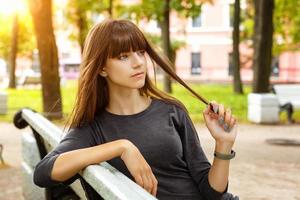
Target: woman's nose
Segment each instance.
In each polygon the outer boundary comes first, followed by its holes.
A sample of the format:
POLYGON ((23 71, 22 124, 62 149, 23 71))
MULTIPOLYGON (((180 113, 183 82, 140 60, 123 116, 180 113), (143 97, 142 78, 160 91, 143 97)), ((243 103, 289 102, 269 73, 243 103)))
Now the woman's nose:
POLYGON ((138 67, 142 65, 143 63, 143 58, 140 56, 139 56, 137 52, 133 52, 133 57, 132 55, 133 59, 133 67, 138 67))

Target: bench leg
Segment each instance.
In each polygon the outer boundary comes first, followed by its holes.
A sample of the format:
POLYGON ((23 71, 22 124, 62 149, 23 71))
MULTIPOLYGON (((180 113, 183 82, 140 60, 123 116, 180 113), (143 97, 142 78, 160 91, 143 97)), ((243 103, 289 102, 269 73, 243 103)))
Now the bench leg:
POLYGON ((281 106, 280 107, 280 111, 286 110, 288 119, 288 123, 292 124, 293 122, 294 124, 294 120, 292 119, 293 111, 293 107, 291 103, 287 103, 281 106))
POLYGON ((2 154, 3 150, 3 146, 4 145, 0 144, 0 163, 3 164, 4 164, 4 160, 2 154))

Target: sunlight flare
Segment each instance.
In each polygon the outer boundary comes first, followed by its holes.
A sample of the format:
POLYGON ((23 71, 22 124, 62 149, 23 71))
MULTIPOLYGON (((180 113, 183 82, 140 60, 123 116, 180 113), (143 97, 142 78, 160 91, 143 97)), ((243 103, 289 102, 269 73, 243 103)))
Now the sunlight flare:
POLYGON ((17 12, 18 13, 23 13, 27 12, 28 8, 26 3, 25 0, 0 0, 0 14, 5 15, 11 15, 17 12))

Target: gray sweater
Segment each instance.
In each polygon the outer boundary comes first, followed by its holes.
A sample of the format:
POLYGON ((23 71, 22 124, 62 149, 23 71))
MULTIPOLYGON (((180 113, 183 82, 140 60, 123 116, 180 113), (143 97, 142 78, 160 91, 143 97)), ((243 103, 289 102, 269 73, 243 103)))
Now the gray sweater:
MULTIPOLYGON (((52 180, 50 176, 55 160, 60 154, 69 151, 93 146, 120 139, 128 139, 138 148, 150 166, 158 182, 157 198, 163 200, 171 199, 186 200, 214 200, 221 199, 223 193, 216 192, 208 183, 208 173, 211 166, 206 157, 201 147, 197 133, 191 120, 186 112, 178 106, 163 101, 158 99, 153 99, 150 106, 138 113, 130 115, 117 115, 104 111, 95 117, 94 121, 83 127, 72 129, 64 138, 57 147, 39 162, 35 168, 34 175, 34 183, 41 187, 50 187, 60 183, 52 180)), ((125 164, 119 157, 107 161, 114 167, 134 181, 125 164)), ((66 182, 68 184, 76 179, 76 175, 66 182)))

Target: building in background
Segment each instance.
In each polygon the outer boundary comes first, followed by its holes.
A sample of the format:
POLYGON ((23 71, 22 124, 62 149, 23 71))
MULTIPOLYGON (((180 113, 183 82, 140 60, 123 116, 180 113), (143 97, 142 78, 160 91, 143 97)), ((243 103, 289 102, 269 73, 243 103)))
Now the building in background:
MULTIPOLYGON (((185 80, 196 82, 212 82, 231 83, 233 68, 231 60, 232 55, 233 7, 234 0, 215 0, 213 4, 203 4, 201 12, 198 17, 185 19, 177 16, 176 12, 172 12, 170 18, 170 30, 171 38, 177 40, 182 41, 186 44, 177 51, 177 58, 175 64, 177 74, 185 80)), ((56 40, 59 52, 60 72, 61 79, 75 79, 79 77, 80 54, 80 48, 76 41, 69 39, 70 32, 76 31, 70 26, 65 30, 65 19, 62 10, 58 9, 55 16, 56 26, 56 40)), ((283 52, 280 56, 273 58, 271 81, 273 82, 289 83, 300 82, 300 52, 283 52)), ((252 66, 252 61, 253 49, 249 48, 250 44, 244 42, 240 44, 241 68, 241 78, 244 83, 251 83, 253 75, 252 66)), ((160 35, 160 29, 157 21, 150 21, 140 20, 139 27, 145 32, 153 34, 160 35)), ((36 65, 37 56, 29 62, 18 62, 23 59, 18 58, 16 73, 17 77, 21 76, 28 68, 37 69, 36 65)), ((127 5, 139 2, 139 0, 123 0, 123 3, 127 5)), ((102 21, 105 15, 97 15, 95 18, 95 23, 102 21)), ((241 8, 245 8, 245 1, 241 1, 241 8)), ((64 4, 59 5, 64 8, 64 4)), ((152 72, 149 76, 153 76, 152 72)))
MULTIPOLYGON (((177 51, 176 67, 176 71, 183 79, 192 81, 219 82, 229 82, 233 79, 232 74, 232 64, 231 60, 232 52, 232 41, 234 0, 216 0, 213 5, 207 4, 203 5, 202 10, 198 17, 191 19, 184 19, 177 17, 176 13, 172 12, 170 19, 170 26, 171 38, 184 41, 186 46, 177 51)), ((274 57, 272 63, 272 69, 271 82, 281 82, 285 83, 292 82, 300 82, 300 52, 285 52, 278 57, 274 57)), ((251 82, 253 76, 252 67, 252 60, 253 50, 247 47, 250 46, 245 42, 240 44, 240 52, 242 66, 241 69, 241 77, 243 82, 247 83, 251 82)), ((143 31, 155 34, 160 34, 159 27, 155 21, 150 22, 139 27, 145 27, 143 31)), ((246 6, 242 0, 242 10, 246 6)))

